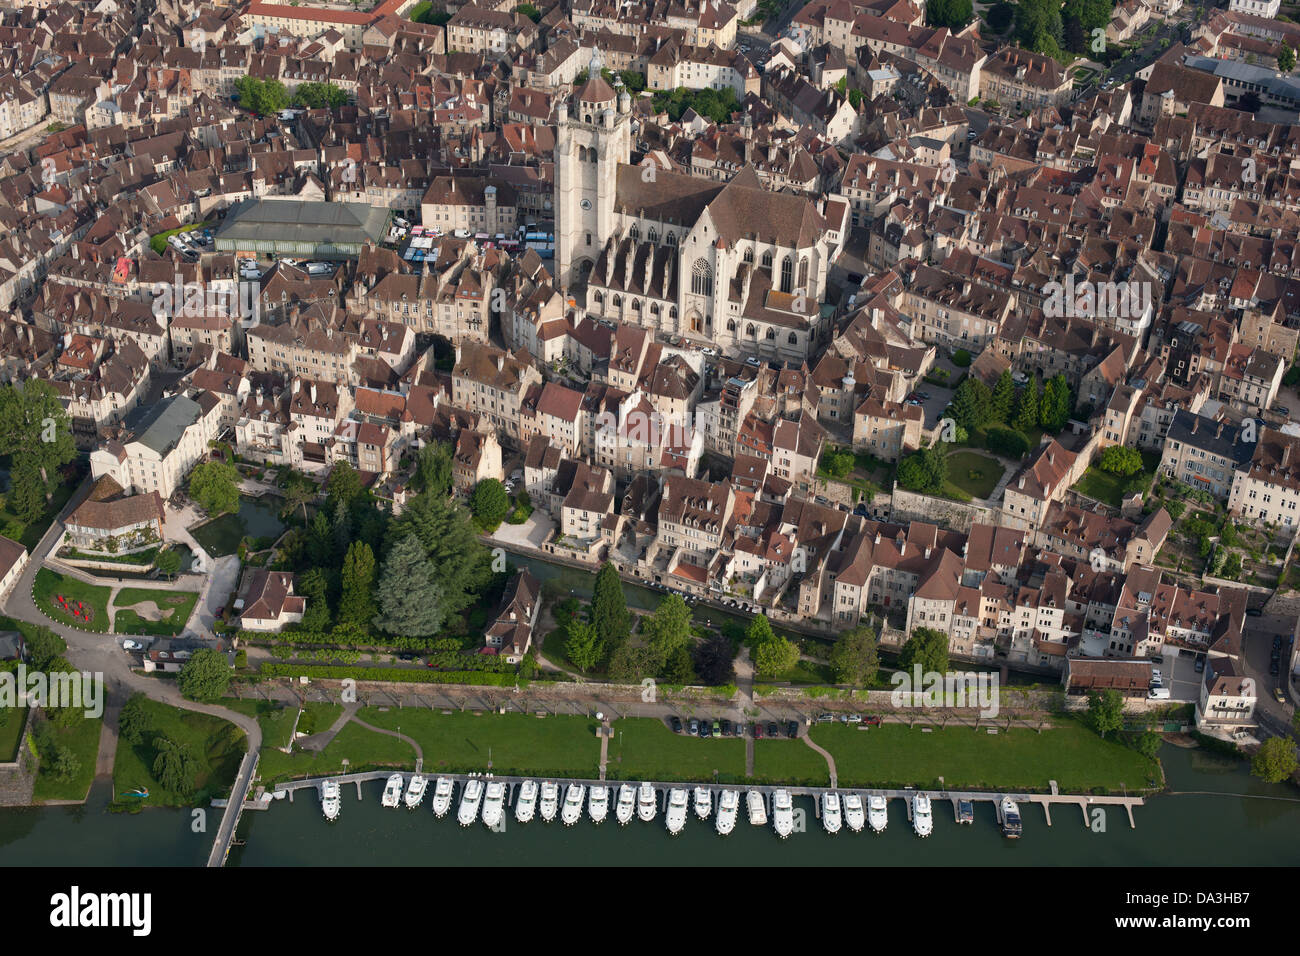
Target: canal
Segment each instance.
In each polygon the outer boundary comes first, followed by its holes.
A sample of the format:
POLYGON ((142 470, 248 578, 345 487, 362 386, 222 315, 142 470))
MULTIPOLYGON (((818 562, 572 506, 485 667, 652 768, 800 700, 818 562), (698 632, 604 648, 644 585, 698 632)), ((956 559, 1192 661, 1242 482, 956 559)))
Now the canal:
MULTIPOLYGON (((340 821, 326 824, 314 793, 275 803, 270 810, 245 813, 228 866, 460 865, 693 866, 735 865, 1030 866, 1293 866, 1300 857, 1300 795, 1293 786, 1268 786, 1249 776, 1245 762, 1166 744, 1160 753, 1173 794, 1157 795, 1135 811, 1136 829, 1130 829, 1123 811, 1108 809, 1102 830, 1086 829, 1077 810, 1060 807, 1050 828, 1037 808, 1026 808, 1022 840, 1002 839, 990 804, 978 804, 973 826, 956 825, 947 803, 936 803, 934 835, 923 841, 911 833, 902 801, 891 801, 889 826, 884 834, 824 834, 809 801, 795 801, 804 811, 805 830, 781 842, 769 828, 750 827, 742 818, 731 837, 717 837, 710 822, 691 817, 683 834, 674 839, 665 832, 662 811, 653 823, 620 827, 611 819, 597 828, 586 820, 571 829, 539 821, 519 826, 510 815, 503 833, 488 831, 481 823, 463 830, 451 815, 439 821, 427 802, 415 812, 380 808, 381 782, 369 785, 358 803, 354 787, 346 787, 340 821)), ((193 833, 192 810, 150 810, 135 815, 107 814, 108 784, 100 782, 85 808, 0 809, 0 865, 199 866, 204 862, 219 816, 207 811, 207 832, 193 833)))

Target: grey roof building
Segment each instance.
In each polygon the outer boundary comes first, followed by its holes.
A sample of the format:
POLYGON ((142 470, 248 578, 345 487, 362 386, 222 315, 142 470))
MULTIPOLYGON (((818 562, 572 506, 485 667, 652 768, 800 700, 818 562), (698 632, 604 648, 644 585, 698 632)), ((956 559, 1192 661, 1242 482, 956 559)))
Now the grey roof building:
POLYGON ((363 244, 376 244, 386 235, 391 210, 364 204, 280 199, 248 199, 233 205, 215 235, 215 247, 218 252, 237 253, 253 253, 263 257, 294 256, 328 259, 344 259, 358 256, 363 244))
POLYGON ((1180 409, 1171 421, 1163 448, 1161 471, 1195 488, 1211 492, 1217 497, 1226 497, 1231 488, 1234 472, 1250 461, 1259 438, 1260 423, 1250 419, 1242 426, 1214 420, 1180 409))
POLYGON ((178 445, 186 429, 199 420, 202 410, 196 402, 182 394, 149 406, 140 406, 138 416, 129 416, 125 423, 127 430, 134 434, 133 440, 143 444, 163 458, 178 445))

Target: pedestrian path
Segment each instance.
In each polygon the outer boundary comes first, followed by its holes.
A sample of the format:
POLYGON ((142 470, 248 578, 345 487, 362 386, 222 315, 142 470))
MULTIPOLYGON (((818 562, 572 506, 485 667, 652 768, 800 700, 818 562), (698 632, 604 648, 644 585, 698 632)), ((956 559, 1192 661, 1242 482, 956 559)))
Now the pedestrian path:
POLYGON ((809 734, 803 734, 801 738, 808 746, 823 757, 826 761, 828 766, 830 785, 831 789, 834 789, 838 786, 837 781, 837 771, 835 762, 833 756, 827 751, 814 742, 809 734))

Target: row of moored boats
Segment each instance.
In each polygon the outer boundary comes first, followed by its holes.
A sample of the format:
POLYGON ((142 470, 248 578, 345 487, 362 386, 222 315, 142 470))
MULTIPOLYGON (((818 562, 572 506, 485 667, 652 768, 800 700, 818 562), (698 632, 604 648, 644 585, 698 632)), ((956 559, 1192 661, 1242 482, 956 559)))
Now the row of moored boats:
MULTIPOLYGON (((518 823, 528 823, 538 815, 547 823, 558 817, 566 827, 579 823, 584 809, 593 823, 604 823, 611 810, 620 826, 635 818, 651 823, 658 814, 658 795, 651 783, 621 784, 615 794, 612 787, 571 782, 562 788, 557 782, 526 780, 521 783, 513 812, 518 823)), ((866 827, 879 834, 888 824, 887 797, 830 791, 821 795, 821 821, 827 833, 836 834, 845 826, 855 833, 866 827)), ((473 775, 465 782, 457 810, 457 821, 467 828, 479 819, 490 828, 500 828, 505 817, 507 797, 506 783, 473 775)), ((695 815, 702 821, 714 814, 712 789, 696 786, 692 795, 686 787, 670 788, 664 810, 667 830, 675 836, 684 830, 693 800, 695 815)), ((383 807, 416 809, 423 801, 430 780, 417 773, 407 782, 401 773, 389 776, 380 802, 383 807)), ((786 789, 772 791, 771 822, 778 836, 786 838, 794 831, 795 817, 792 796, 786 789)), ((724 789, 718 794, 715 827, 720 836, 733 832, 740 813, 740 790, 724 789)), ((927 838, 933 830, 933 811, 929 795, 917 792, 910 797, 911 818, 916 835, 927 838)), ((449 813, 454 797, 454 779, 440 776, 433 785, 432 810, 440 818, 449 813)), ((744 797, 749 824, 767 826, 769 813, 763 792, 751 788, 744 797)), ((337 820, 340 809, 340 786, 336 780, 324 780, 321 786, 322 808, 327 821, 337 820)), ((1017 804, 1005 796, 998 807, 1004 835, 1019 837, 1021 825, 1017 804)), ((973 821, 972 804, 960 800, 958 820, 964 823, 973 821)))

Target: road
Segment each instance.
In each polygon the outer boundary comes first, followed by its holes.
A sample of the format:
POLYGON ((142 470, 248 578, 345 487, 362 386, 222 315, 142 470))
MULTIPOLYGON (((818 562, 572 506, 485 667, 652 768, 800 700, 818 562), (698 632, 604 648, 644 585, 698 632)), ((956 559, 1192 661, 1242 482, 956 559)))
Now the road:
MULTIPOLYGON (((135 673, 130 667, 130 659, 113 635, 81 631, 58 623, 45 616, 33 603, 32 594, 36 573, 63 534, 63 521, 89 494, 92 484, 88 477, 71 497, 68 503, 33 550, 24 571, 11 592, 5 606, 5 613, 14 618, 49 627, 67 642, 67 659, 76 668, 102 677, 113 723, 122 703, 134 693, 141 692, 151 699, 180 708, 219 717, 235 724, 247 735, 247 750, 232 791, 233 797, 225 811, 221 827, 233 828, 240 803, 249 790, 256 757, 262 745, 261 727, 254 718, 214 705, 204 704, 184 699, 174 681, 158 679, 135 673)), ((109 726, 110 733, 116 736, 117 726, 109 726)))

